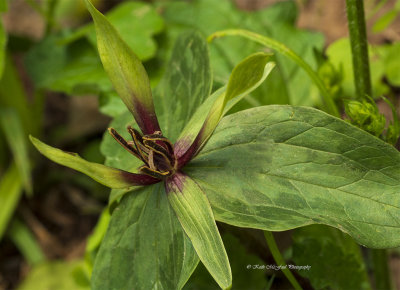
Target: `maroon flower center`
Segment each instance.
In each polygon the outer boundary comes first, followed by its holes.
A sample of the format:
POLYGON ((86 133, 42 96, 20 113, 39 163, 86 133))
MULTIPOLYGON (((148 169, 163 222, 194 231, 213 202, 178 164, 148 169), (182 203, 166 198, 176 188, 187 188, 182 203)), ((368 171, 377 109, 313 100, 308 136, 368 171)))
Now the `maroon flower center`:
POLYGON ((174 152, 173 144, 165 137, 164 137, 160 131, 157 131, 152 134, 146 135, 142 135, 135 129, 129 126, 128 131, 132 137, 132 141, 127 141, 112 128, 108 128, 110 133, 116 141, 122 145, 125 149, 138 158, 143 161, 144 164, 138 170, 142 173, 160 179, 164 179, 174 174, 177 169, 177 161, 174 152))

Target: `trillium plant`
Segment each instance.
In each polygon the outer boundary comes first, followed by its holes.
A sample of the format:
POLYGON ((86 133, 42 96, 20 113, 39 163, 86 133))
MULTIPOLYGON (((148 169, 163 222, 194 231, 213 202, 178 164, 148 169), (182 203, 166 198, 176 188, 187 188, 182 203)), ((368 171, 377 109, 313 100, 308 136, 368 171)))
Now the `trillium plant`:
POLYGON ((221 288, 231 288, 232 276, 229 261, 215 220, 236 226, 281 231, 311 224, 323 224, 335 227, 349 234, 362 245, 378 248, 400 246, 399 216, 400 158, 398 151, 384 142, 344 121, 312 108, 274 105, 254 108, 223 117, 238 102, 261 84, 274 67, 270 54, 262 52, 255 53, 247 57, 234 68, 226 85, 212 93, 212 78, 209 65, 207 44, 200 34, 193 32, 184 34, 178 38, 164 76, 153 95, 147 74, 141 62, 102 14, 86 1, 95 24, 99 54, 105 70, 129 112, 116 116, 104 138, 102 148, 107 158, 106 165, 92 163, 84 160, 76 154, 53 148, 32 137, 32 142, 41 153, 56 162, 84 173, 101 183, 111 188, 110 205, 113 210, 109 226, 96 257, 92 277, 92 289, 179 289, 184 286, 200 260, 221 288))

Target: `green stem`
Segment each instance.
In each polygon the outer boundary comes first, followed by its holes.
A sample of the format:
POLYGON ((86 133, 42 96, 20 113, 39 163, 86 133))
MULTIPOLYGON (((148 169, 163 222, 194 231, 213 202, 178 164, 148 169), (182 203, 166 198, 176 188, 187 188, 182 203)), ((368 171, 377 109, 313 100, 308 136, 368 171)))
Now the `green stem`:
POLYGON ((372 92, 370 74, 368 48, 364 13, 363 0, 346 0, 348 24, 351 45, 354 79, 357 98, 363 99, 367 95, 372 97, 372 92))
MULTIPOLYGON (((274 259, 278 266, 279 265, 286 265, 286 264, 278 248, 274 238, 272 232, 266 231, 264 231, 264 235, 268 246, 274 259)), ((281 269, 284 274, 289 281, 296 290, 301 289, 303 289, 302 288, 296 279, 291 272, 287 267, 281 269)))
MULTIPOLYGON (((363 3, 363 0, 346 0, 347 14, 351 46, 353 64, 354 80, 357 97, 362 99, 372 95, 372 91, 370 75, 367 37, 363 3)), ((374 271, 376 287, 378 289, 391 289, 391 282, 388 264, 387 251, 383 249, 378 250, 374 249, 371 249, 371 253, 374 271)))
POLYGON ((209 36, 207 40, 211 41, 216 38, 223 37, 228 35, 235 36, 241 36, 261 44, 280 53, 285 56, 291 59, 295 62, 308 74, 311 79, 319 89, 321 93, 323 99, 322 100, 325 106, 328 113, 337 117, 340 117, 338 110, 335 104, 331 95, 325 86, 322 80, 314 70, 298 55, 293 51, 287 47, 283 44, 273 39, 255 33, 250 31, 238 29, 230 29, 216 32, 209 36))
POLYGON ((378 289, 393 289, 392 287, 389 268, 388 263, 388 254, 386 249, 371 249, 371 255, 374 269, 375 283, 375 288, 378 289))

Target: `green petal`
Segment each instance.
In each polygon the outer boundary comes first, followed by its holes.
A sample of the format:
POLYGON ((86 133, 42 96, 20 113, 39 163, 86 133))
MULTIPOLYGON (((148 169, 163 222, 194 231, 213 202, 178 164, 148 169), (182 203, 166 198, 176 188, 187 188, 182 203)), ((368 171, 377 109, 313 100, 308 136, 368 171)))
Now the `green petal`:
POLYGON ((51 160, 57 163, 84 173, 98 182, 110 188, 126 188, 132 186, 136 186, 154 184, 160 181, 147 175, 136 174, 95 163, 89 162, 83 159, 76 153, 66 152, 56 148, 54 148, 43 143, 30 135, 30 138, 34 146, 44 155, 51 160))
MULTIPOLYGON (((269 61, 271 56, 272 55, 260 52, 251 55, 245 59, 234 68, 230 77, 226 93, 222 94, 216 99, 207 116, 204 123, 194 141, 186 147, 182 155, 182 152, 176 152, 180 168, 185 164, 196 154, 209 138, 223 116, 227 105, 229 101, 234 99, 238 101, 258 87, 267 77, 275 65, 274 63, 269 61)), ((182 136, 182 141, 186 143, 186 136, 182 136)))
POLYGON ((349 234, 360 244, 376 248, 387 248, 400 246, 400 195, 400 153, 392 146, 344 121, 312 108, 284 106, 265 106, 236 113, 224 118, 200 154, 185 167, 185 172, 193 178, 207 194, 217 220, 240 227, 248 227, 274 231, 283 231, 310 224, 323 224, 335 227, 349 234))
POLYGON ((91 14, 95 24, 99 54, 104 67, 117 92, 133 115, 136 121, 144 134, 150 134, 160 130, 158 122, 155 113, 151 90, 148 76, 142 64, 138 58, 125 42, 121 38, 116 30, 102 14, 91 4, 89 0, 85 0, 88 9, 91 14))
POLYGON ((232 276, 228 258, 214 219, 213 213, 207 198, 203 191, 200 188, 191 178, 184 174, 179 172, 166 181, 166 188, 169 201, 186 233, 189 237, 200 259, 221 288, 225 289, 230 287, 232 283, 232 276))

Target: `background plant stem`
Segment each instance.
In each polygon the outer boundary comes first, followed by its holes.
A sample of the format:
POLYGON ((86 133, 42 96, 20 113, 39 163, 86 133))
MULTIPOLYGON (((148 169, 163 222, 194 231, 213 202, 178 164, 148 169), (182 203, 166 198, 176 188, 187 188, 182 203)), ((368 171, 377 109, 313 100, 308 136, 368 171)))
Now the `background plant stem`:
POLYGON ((389 273, 390 273, 388 263, 388 254, 386 249, 372 249, 371 252, 371 256, 374 268, 375 282, 375 288, 378 289, 392 289, 391 281, 389 273))
POLYGON ((365 22, 363 0, 346 0, 347 13, 349 34, 350 34, 350 39, 352 55, 353 67, 354 80, 357 98, 362 99, 367 95, 372 96, 368 51, 368 47, 365 22))
MULTIPOLYGON (((366 98, 366 95, 372 96, 372 89, 371 84, 369 63, 368 48, 364 11, 363 0, 346 0, 347 15, 352 55, 354 78, 354 82, 356 90, 356 96, 360 99, 366 98)), ((391 284, 390 272, 389 272, 387 251, 383 249, 371 249, 370 251, 372 259, 375 279, 375 285, 377 289, 392 289, 391 284)))
MULTIPOLYGON (((274 238, 272 232, 266 231, 264 231, 264 235, 269 248, 272 255, 277 265, 286 265, 286 263, 283 258, 278 248, 274 238)), ((289 281, 296 290, 302 289, 302 288, 296 279, 288 268, 287 267, 281 269, 284 274, 289 281)))

